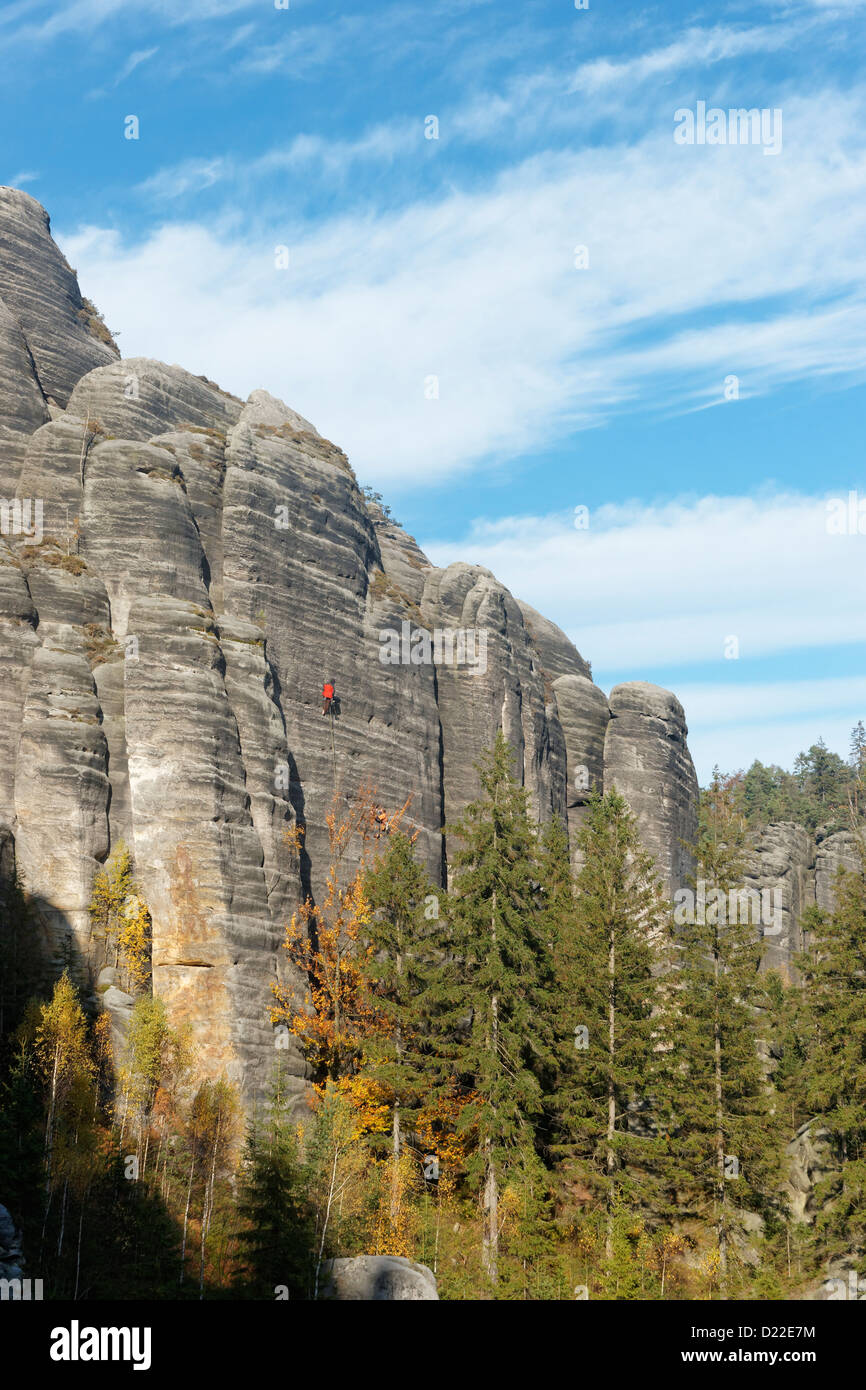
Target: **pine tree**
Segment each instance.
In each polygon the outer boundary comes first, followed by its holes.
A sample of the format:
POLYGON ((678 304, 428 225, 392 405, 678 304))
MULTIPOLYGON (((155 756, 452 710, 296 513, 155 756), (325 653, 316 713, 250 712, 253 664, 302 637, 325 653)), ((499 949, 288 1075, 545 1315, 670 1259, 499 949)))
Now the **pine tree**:
POLYGON ((763 980, 758 973, 761 952, 760 933, 741 893, 747 826, 740 809, 740 779, 721 777, 716 769, 712 784, 702 799, 696 858, 695 896, 679 904, 675 912, 677 967, 665 977, 665 1006, 659 1031, 668 1079, 665 1128, 669 1156, 667 1170, 674 1201, 713 1223, 717 1241, 719 1289, 727 1297, 731 1235, 738 1209, 748 1209, 773 1218, 782 1116, 777 1116, 759 1053, 758 1026, 768 1002, 763 980))
MULTIPOLYGON (((806 1053, 802 1085, 806 1107, 811 1115, 820 1116, 833 1137, 841 1159, 841 1189, 825 1207, 818 1224, 833 1253, 866 1244, 866 852, 859 842, 862 866, 858 873, 840 870, 835 889, 835 906, 830 913, 813 908, 804 923, 808 933, 808 947, 797 960, 803 975, 801 1039, 806 1053)), ((833 1179, 822 1195, 830 1195, 833 1179)))
POLYGON ((16 1040, 0 1089, 0 1172, 3 1176, 3 1202, 15 1217, 24 1234, 25 1248, 36 1249, 44 1216, 44 1116, 41 1101, 41 1087, 32 1040, 21 1037, 16 1040))
POLYGON ((864 806, 864 792, 866 792, 866 729, 861 719, 851 732, 849 763, 852 772, 849 789, 849 805, 851 818, 856 828, 862 818, 864 806))
POLYGON ((838 828, 844 823, 848 786, 851 774, 850 769, 840 757, 828 749, 823 739, 819 739, 807 752, 798 755, 794 765, 794 773, 804 796, 804 819, 811 830, 821 823, 838 828))
POLYGON ((552 965, 543 932, 543 906, 538 884, 538 844, 528 813, 525 793, 512 776, 512 753, 500 730, 494 748, 480 760, 481 796, 469 806, 455 832, 462 845, 454 860, 455 878, 446 933, 447 957, 434 973, 427 996, 435 1022, 440 1085, 447 1089, 456 1081, 475 1101, 463 1111, 460 1127, 474 1126, 474 1150, 468 1165, 468 1179, 480 1189, 483 1219, 483 1266, 493 1286, 498 1282, 499 1202, 504 1179, 522 1157, 534 1151, 537 1125, 542 1112, 542 1088, 538 1077, 549 1057, 538 1025, 548 1012, 547 995, 552 981, 552 965))
POLYGON ((413 1113, 423 1099, 426 1087, 424 1022, 421 1003, 430 980, 441 898, 432 891, 426 875, 415 859, 412 839, 400 830, 391 837, 387 849, 364 876, 363 887, 370 911, 366 929, 365 975, 371 998, 370 1015, 376 1019, 364 1046, 364 1070, 371 1079, 385 1085, 392 1100, 392 1224, 396 1223, 399 1192, 401 1141, 406 1112, 413 1113))
POLYGON ((247 1297, 300 1299, 311 1297, 314 1235, 307 1203, 303 1168, 299 1157, 296 1130, 289 1115, 284 1080, 279 1071, 274 1079, 268 1111, 248 1132, 242 1182, 236 1209, 243 1223, 238 1239, 244 1253, 237 1283, 247 1297))
POLYGON ((652 940, 663 930, 666 914, 653 862, 640 843, 636 822, 623 798, 613 790, 606 795, 592 794, 578 840, 583 865, 576 879, 574 903, 569 905, 566 887, 561 885, 557 958, 557 997, 561 1001, 557 1031, 559 1072, 552 1100, 557 1136, 556 1150, 568 1180, 577 1180, 603 1202, 606 1214, 606 1258, 613 1257, 615 1211, 647 1197, 647 1137, 639 1110, 648 1103, 647 1080, 652 1071, 653 1047, 652 1002, 652 940))
POLYGON ((542 1300, 555 1297, 560 1275, 557 1259, 556 1234, 551 1176, 533 1149, 524 1145, 516 1151, 514 1161, 508 1165, 504 1187, 499 1204, 500 1225, 499 1240, 500 1246, 498 1299, 542 1300))

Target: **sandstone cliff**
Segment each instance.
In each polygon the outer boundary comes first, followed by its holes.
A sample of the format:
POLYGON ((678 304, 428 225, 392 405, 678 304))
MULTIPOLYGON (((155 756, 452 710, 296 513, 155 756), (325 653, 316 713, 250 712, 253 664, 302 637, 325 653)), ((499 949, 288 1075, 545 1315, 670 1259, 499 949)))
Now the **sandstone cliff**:
POLYGON ((762 968, 778 970, 786 982, 793 983, 798 977, 794 957, 805 948, 802 922, 803 913, 813 905, 829 911, 833 907, 836 881, 840 869, 859 871, 860 863, 852 835, 847 832, 828 834, 820 829, 814 834, 794 822, 779 822, 768 826, 753 835, 745 884, 764 896, 773 919, 763 923, 762 968))
MULTIPOLYGON (((445 881, 448 846, 445 831, 477 790, 476 758, 503 727, 537 818, 565 815, 573 843, 590 789, 616 786, 627 796, 668 886, 680 884, 688 868, 680 842, 695 835, 697 788, 682 708, 669 693, 641 682, 618 686, 607 701, 582 657, 558 628, 515 598, 486 569, 458 563, 439 571, 406 533, 363 497, 345 454, 294 411, 262 390, 244 402, 180 367, 140 358, 123 359, 55 244, 44 209, 25 193, 0 191, 0 482, 3 501, 0 547, 0 839, 38 905, 52 970, 68 965, 88 988, 95 986, 88 906, 94 873, 120 839, 128 842, 153 921, 153 985, 176 1019, 191 1022, 206 1070, 240 1082, 252 1098, 267 1083, 275 1041, 268 1019, 271 982, 287 976, 282 927, 303 895, 320 893, 327 865, 326 811, 367 784, 385 806, 411 799, 408 815, 433 881, 445 881), (321 716, 319 691, 331 677, 340 698, 333 733, 321 716), (300 855, 285 840, 293 826, 304 830, 300 855)), ((288 1058, 300 1092, 304 1060, 294 1053, 288 1058)))

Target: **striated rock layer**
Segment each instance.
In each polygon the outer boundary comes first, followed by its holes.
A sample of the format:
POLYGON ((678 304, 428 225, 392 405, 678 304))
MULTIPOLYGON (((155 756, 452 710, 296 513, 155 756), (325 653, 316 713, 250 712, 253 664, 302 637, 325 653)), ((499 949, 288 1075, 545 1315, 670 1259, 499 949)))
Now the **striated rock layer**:
POLYGON ((606 728, 604 750, 605 791, 615 787, 625 797, 637 817, 647 849, 653 854, 670 892, 686 883, 692 865, 686 846, 696 841, 698 783, 686 742, 687 730, 683 708, 671 693, 642 681, 617 685, 609 696, 610 720, 606 728))
MULTIPOLYGON (((88 909, 94 874, 120 840, 128 844, 153 923, 152 979, 174 1022, 190 1024, 204 1071, 239 1081, 252 1102, 267 1088, 276 1048, 287 1042, 268 1021, 272 985, 276 980, 305 996, 280 946, 286 921, 305 895, 321 896, 328 866, 327 811, 345 809, 363 786, 387 808, 408 803, 407 819, 434 884, 447 880, 448 830, 479 789, 475 761, 503 728, 536 818, 564 817, 574 849, 588 795, 615 785, 627 796, 664 879, 677 885, 688 867, 680 840, 693 838, 697 790, 682 709, 672 695, 646 684, 619 685, 608 701, 567 636, 477 565, 433 566, 412 538, 362 495, 345 454, 292 409, 262 390, 243 402, 203 377, 147 358, 122 359, 51 237, 46 212, 28 195, 0 188, 0 842, 6 872, 14 855, 39 911, 52 972, 68 966, 85 986, 100 990, 121 1035, 131 1005, 112 968, 95 958, 88 909), (321 716, 320 689, 333 679, 338 697, 333 724, 321 716)), ((302 1092, 304 1059, 289 1046, 283 1059, 302 1092)))
POLYGON ((859 872, 861 867, 854 836, 847 832, 826 833, 822 828, 813 834, 794 822, 780 822, 768 826, 753 836, 745 885, 761 894, 762 906, 759 934, 763 937, 762 968, 777 970, 788 984, 798 980, 796 957, 806 946, 802 924, 803 913, 810 907, 817 906, 826 911, 833 909, 839 871, 859 872))

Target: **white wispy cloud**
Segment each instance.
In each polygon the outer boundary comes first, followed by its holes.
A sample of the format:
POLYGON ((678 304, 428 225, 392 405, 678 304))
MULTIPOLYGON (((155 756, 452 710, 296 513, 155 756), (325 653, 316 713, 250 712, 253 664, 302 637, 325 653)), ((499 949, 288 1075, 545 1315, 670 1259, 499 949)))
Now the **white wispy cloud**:
POLYGON ((137 50, 130 54, 117 75, 115 85, 118 85, 127 78, 140 66, 154 56, 159 50, 158 45, 145 49, 137 50))
MULTIPOLYGON (((0 29, 5 30, 10 42, 45 42, 72 33, 88 33, 104 27, 129 11, 128 0, 60 0, 51 6, 51 13, 46 17, 44 0, 21 0, 0 8, 0 29)), ((198 22, 222 18, 250 8, 255 4, 255 0, 187 0, 181 5, 172 0, 136 0, 135 11, 140 18, 150 16, 170 26, 192 25, 198 22)))
POLYGON ((316 176, 342 177, 358 162, 386 163, 413 148, 417 150, 423 139, 423 123, 401 120, 372 127, 356 139, 336 140, 302 133, 284 145, 275 147, 254 158, 240 160, 226 156, 185 160, 162 169, 138 185, 136 191, 147 197, 168 201, 202 191, 219 183, 251 185, 259 180, 271 180, 281 172, 314 169, 316 176))
MULTIPOLYGON (((530 156, 467 193, 457 188, 383 212, 369 206, 309 225, 293 214, 276 181, 254 229, 239 230, 235 205, 230 220, 164 225, 140 243, 127 243, 116 233, 88 230, 59 236, 91 296, 123 333, 124 351, 183 360, 240 394, 265 385, 346 447, 358 467, 381 483, 410 471, 418 486, 486 461, 526 453, 625 408, 685 409, 721 399, 726 376, 739 375, 744 396, 803 379, 857 380, 866 365, 866 204, 860 195, 866 173, 866 101, 829 90, 786 104, 784 152, 772 160, 753 147, 679 147, 672 140, 672 111, 659 110, 660 132, 614 146, 530 156), (274 270, 276 245, 291 247, 290 270, 274 270), (589 247, 589 269, 574 268, 575 245, 589 247), (429 399, 425 381, 439 380, 439 399, 429 399)), ((224 177, 221 163, 204 161, 175 171, 175 183, 208 184, 224 177)), ((294 165, 317 152, 304 144, 262 157, 294 165)))
POLYGON ((704 67, 759 53, 773 53, 802 38, 808 27, 823 22, 823 17, 811 15, 784 24, 777 21, 771 25, 693 27, 674 42, 625 59, 615 60, 600 58, 581 65, 572 78, 569 91, 593 95, 614 85, 622 91, 622 84, 636 85, 675 72, 704 67))
POLYGON ((206 159, 187 159, 173 166, 168 166, 138 185, 137 190, 143 197, 167 201, 202 191, 230 177, 233 166, 232 162, 222 156, 206 159))
POLYGON ((755 720, 756 715, 768 725, 775 723, 786 727, 797 717, 825 716, 835 721, 840 711, 844 714, 850 709, 858 709, 866 713, 866 674, 857 676, 768 682, 748 682, 741 685, 686 683, 678 687, 679 697, 687 702, 692 720, 703 725, 747 724, 755 720))
POLYGON ((606 689, 617 682, 647 676, 673 687, 686 712, 691 750, 703 782, 716 762, 726 771, 749 765, 755 758, 789 767, 797 753, 821 737, 839 752, 846 753, 849 729, 866 713, 866 674, 829 678, 819 676, 827 653, 844 650, 856 664, 866 635, 866 535, 828 532, 828 498, 769 492, 757 497, 708 497, 664 503, 606 506, 591 514, 589 529, 576 531, 573 515, 527 516, 477 523, 457 541, 444 543, 422 536, 419 541, 436 565, 464 560, 490 568, 514 593, 559 623, 593 666, 595 677, 606 689), (793 655, 811 675, 807 679, 759 680, 738 674, 767 659, 793 655))
POLYGON ((154 56, 159 50, 158 45, 150 48, 132 52, 120 67, 113 80, 106 86, 95 89, 88 93, 89 98, 94 99, 104 96, 106 92, 115 90, 144 63, 154 56))
POLYGON ((835 534, 828 530, 828 498, 769 492, 755 497, 708 497, 673 501, 660 505, 607 505, 590 514, 588 529, 576 529, 574 515, 528 516, 478 523, 467 534, 448 544, 420 537, 429 557, 439 565, 462 559, 488 567, 518 595, 562 625, 594 667, 620 680, 629 670, 674 669, 704 663, 733 680, 737 662, 725 657, 727 639, 737 637, 740 659, 760 659, 798 650, 860 645, 866 638, 866 534, 835 534))

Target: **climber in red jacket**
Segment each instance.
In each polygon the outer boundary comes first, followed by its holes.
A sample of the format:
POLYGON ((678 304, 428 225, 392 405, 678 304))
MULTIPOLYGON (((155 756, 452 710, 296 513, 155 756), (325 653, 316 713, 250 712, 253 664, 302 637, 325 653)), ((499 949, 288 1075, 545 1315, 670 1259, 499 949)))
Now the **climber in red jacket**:
POLYGON ((323 700, 323 707, 322 714, 324 718, 332 709, 335 692, 333 681, 326 681, 323 686, 322 694, 323 700))

